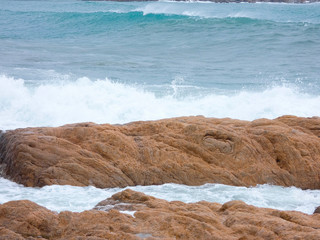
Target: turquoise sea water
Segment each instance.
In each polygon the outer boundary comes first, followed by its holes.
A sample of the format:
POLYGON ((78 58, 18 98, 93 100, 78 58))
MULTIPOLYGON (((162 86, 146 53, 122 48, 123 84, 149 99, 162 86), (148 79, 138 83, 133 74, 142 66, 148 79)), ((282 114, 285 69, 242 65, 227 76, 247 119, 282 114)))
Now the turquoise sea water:
MULTIPOLYGON (((320 116, 320 4, 223 4, 192 2, 98 2, 67 0, 38 1, 24 0, 0 0, 0 130, 32 126, 54 126, 85 121, 101 123, 124 123, 137 120, 146 120, 187 115, 203 115, 207 117, 229 117, 242 119, 273 118, 286 114, 302 116, 320 116)), ((319 203, 319 190, 313 191, 264 185, 253 188, 235 187, 216 184, 208 184, 196 187, 172 184, 144 187, 138 186, 133 189, 158 197, 189 202, 204 200, 223 203, 227 201, 238 199, 257 206, 311 213, 319 203)), ((68 210, 79 211, 90 209, 97 203, 122 189, 97 189, 91 187, 50 186, 42 188, 25 188, 0 177, 0 203, 18 199, 29 199, 56 211, 68 210)))
POLYGON ((99 123, 123 123, 136 120, 146 120, 187 115, 204 115, 208 117, 230 117, 250 120, 263 117, 273 118, 286 114, 305 116, 320 115, 320 4, 272 4, 268 3, 250 4, 223 4, 192 2, 105 2, 62 0, 54 1, 0 0, 0 129, 9 129, 30 126, 55 126, 74 122, 91 121, 99 123))

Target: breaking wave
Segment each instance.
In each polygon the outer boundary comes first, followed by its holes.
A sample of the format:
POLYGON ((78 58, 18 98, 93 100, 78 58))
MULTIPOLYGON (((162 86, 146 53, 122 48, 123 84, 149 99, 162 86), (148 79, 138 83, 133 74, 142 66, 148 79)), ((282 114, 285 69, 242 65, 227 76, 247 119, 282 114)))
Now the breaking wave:
POLYGON ((202 94, 201 90, 194 91, 196 87, 179 85, 174 82, 169 86, 171 90, 159 96, 148 87, 148 91, 144 86, 130 85, 114 82, 108 79, 92 81, 88 78, 80 78, 74 81, 49 82, 35 85, 29 84, 22 79, 16 79, 2 75, 0 79, 0 130, 13 129, 23 127, 52 126, 58 126, 70 123, 83 122, 109 123, 113 124, 120 123, 125 123, 138 120, 153 120, 180 116, 201 115, 208 117, 222 118, 227 117, 248 120, 260 118, 274 118, 286 114, 308 117, 320 115, 320 110, 319 106, 320 96, 301 93, 292 87, 284 86, 274 86, 262 91, 255 91, 241 90, 231 93, 216 92, 212 89, 202 94), (186 94, 185 92, 197 92, 197 94, 186 94), (179 95, 180 91, 184 93, 179 95))

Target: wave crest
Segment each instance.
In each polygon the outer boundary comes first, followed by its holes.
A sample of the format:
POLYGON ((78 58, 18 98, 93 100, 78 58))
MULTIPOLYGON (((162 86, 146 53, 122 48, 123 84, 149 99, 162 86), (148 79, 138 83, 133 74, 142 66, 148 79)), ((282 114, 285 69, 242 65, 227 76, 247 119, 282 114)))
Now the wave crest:
POLYGON ((197 96, 178 96, 179 87, 172 85, 173 93, 158 97, 151 91, 143 90, 142 86, 132 86, 110 81, 109 79, 93 81, 87 78, 81 78, 73 82, 48 83, 36 86, 28 86, 23 79, 16 79, 2 75, 0 79, 0 128, 4 130, 22 127, 41 126, 57 126, 69 123, 89 121, 99 123, 125 123, 140 120, 152 120, 179 116, 198 115, 221 118, 228 117, 246 120, 252 120, 258 118, 273 118, 287 114, 309 117, 308 116, 320 115, 319 103, 320 97, 300 93, 289 87, 281 86, 276 86, 263 91, 252 92, 248 91, 240 91, 231 95, 212 92, 203 96, 200 92, 197 96))

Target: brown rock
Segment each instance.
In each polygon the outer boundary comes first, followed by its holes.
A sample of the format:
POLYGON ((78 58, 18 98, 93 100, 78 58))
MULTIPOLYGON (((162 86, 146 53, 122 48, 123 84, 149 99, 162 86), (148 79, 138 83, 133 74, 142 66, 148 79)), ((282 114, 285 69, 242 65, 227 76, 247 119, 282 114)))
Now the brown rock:
POLYGON ((315 213, 319 214, 320 212, 320 206, 319 206, 314 210, 314 214, 317 214, 315 213))
POLYGON ((135 122, 124 125, 99 125, 91 123, 87 123, 68 125, 56 128, 30 128, 8 131, 0 137, 0 161, 3 175, 26 186, 41 186, 53 184, 66 184, 83 186, 92 185, 102 188, 111 187, 122 187, 130 185, 142 185, 161 184, 170 182, 192 185, 199 185, 209 182, 247 186, 266 183, 287 186, 296 186, 301 188, 320 189, 320 118, 300 118, 292 116, 284 116, 274 120, 260 119, 251 122, 237 120, 199 117, 185 117, 144 122, 135 122))
POLYGON ((178 201, 170 202, 152 197, 130 190, 125 190, 98 204, 93 210, 80 213, 64 212, 58 213, 52 212, 29 201, 14 201, 0 205, 0 239, 7 239, 309 239, 320 239, 320 214, 309 215, 293 211, 281 211, 250 206, 241 201, 233 201, 223 204, 204 202, 186 204, 178 201), (128 211, 123 213, 120 211, 128 211))

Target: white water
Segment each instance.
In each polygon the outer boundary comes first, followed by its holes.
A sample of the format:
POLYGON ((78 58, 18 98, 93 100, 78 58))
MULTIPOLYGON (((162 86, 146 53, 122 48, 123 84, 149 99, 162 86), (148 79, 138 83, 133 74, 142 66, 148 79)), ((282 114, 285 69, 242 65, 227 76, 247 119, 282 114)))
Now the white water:
POLYGON ((140 86, 131 86, 113 82, 107 79, 103 80, 93 81, 87 78, 82 78, 73 82, 69 81, 63 83, 62 81, 48 82, 41 85, 27 86, 23 79, 15 79, 1 75, 0 80, 0 129, 4 130, 25 127, 56 126, 72 123, 89 121, 99 123, 125 123, 138 120, 153 120, 178 116, 201 115, 219 118, 229 117, 246 120, 251 120, 259 118, 275 118, 279 116, 288 114, 306 117, 320 115, 320 96, 309 95, 297 92, 293 87, 277 86, 261 91, 242 91, 230 94, 211 92, 205 95, 189 96, 179 96, 179 91, 185 90, 188 86, 172 84, 167 95, 158 97, 152 92, 145 90, 140 86))
POLYGON ((155 2, 134 2, 123 4, 119 4, 111 2, 87 2, 83 4, 72 5, 62 1, 47 2, 46 5, 38 4, 36 7, 27 2, 19 2, 19 5, 6 5, 2 7, 2 9, 12 11, 31 12, 35 11, 42 12, 66 12, 75 13, 73 12, 84 13, 111 12, 118 13, 141 12, 145 15, 152 14, 178 15, 191 16, 203 18, 247 18, 280 22, 300 22, 319 23, 318 19, 316 19, 317 15, 313 15, 311 9, 318 7, 320 3, 314 3, 302 5, 293 4, 269 3, 264 3, 250 4, 246 3, 238 4, 216 4, 206 1, 193 1, 181 2, 166 0, 155 2))
MULTIPOLYGON (((232 200, 241 200, 251 205, 282 210, 294 210, 312 214, 315 208, 320 205, 320 190, 303 190, 293 187, 286 188, 277 186, 263 185, 249 188, 243 187, 237 187, 219 184, 207 184, 200 186, 190 186, 175 184, 165 184, 163 185, 145 186, 127 187, 136 191, 144 192, 145 194, 170 201, 177 200, 189 203, 203 200, 211 202, 217 202, 222 204, 232 200)), ((99 202, 111 196, 115 193, 124 190, 119 188, 103 189, 99 189, 91 186, 87 187, 60 186, 58 185, 48 186, 41 188, 28 188, 0 177, 0 203, 4 203, 9 201, 27 199, 54 211, 62 211, 67 210, 77 212, 91 209, 99 202)))
POLYGON ((144 5, 144 6, 134 9, 133 11, 141 11, 144 15, 151 14, 181 15, 194 17, 207 18, 246 18, 258 20, 264 20, 278 22, 294 22, 313 23, 318 24, 317 15, 312 15, 310 9, 319 6, 319 3, 316 3, 305 5, 301 8, 295 4, 287 4, 283 5, 275 3, 263 3, 253 4, 243 3, 238 5, 228 4, 213 5, 216 7, 208 7, 208 5, 213 3, 204 1, 178 2, 169 0, 169 1, 152 2, 144 5))

